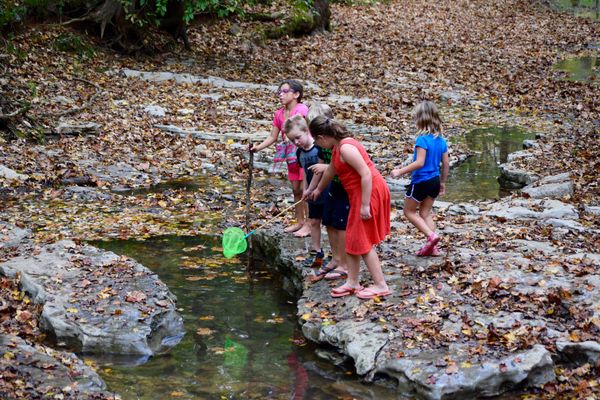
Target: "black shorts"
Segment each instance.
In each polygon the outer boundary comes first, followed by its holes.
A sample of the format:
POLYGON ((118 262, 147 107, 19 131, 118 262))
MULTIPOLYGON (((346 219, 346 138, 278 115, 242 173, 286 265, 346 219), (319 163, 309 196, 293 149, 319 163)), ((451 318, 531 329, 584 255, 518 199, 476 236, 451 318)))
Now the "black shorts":
POLYGON ((424 200, 428 197, 435 199, 439 194, 440 190, 440 180, 439 175, 426 181, 419 182, 415 184, 411 184, 406 186, 406 196, 418 202, 422 202, 424 200))
POLYGON ((323 202, 315 203, 308 202, 308 218, 311 219, 322 219, 323 215, 324 206, 323 202))
POLYGON ((347 223, 350 207, 348 195, 340 182, 332 181, 328 186, 324 194, 324 208, 322 221, 323 225, 331 227, 338 230, 346 230, 347 223))

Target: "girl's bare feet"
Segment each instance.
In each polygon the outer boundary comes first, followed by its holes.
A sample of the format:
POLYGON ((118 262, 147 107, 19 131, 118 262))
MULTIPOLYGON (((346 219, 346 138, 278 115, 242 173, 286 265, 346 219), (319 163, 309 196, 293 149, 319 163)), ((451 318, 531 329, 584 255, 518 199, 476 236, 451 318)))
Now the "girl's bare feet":
POLYGON ((290 233, 295 232, 301 229, 304 225, 303 223, 296 223, 292 225, 285 228, 284 231, 286 233, 290 233))
POLYGON ((306 237, 310 235, 311 231, 311 229, 309 225, 308 224, 304 224, 301 229, 297 230, 292 234, 296 237, 306 237))

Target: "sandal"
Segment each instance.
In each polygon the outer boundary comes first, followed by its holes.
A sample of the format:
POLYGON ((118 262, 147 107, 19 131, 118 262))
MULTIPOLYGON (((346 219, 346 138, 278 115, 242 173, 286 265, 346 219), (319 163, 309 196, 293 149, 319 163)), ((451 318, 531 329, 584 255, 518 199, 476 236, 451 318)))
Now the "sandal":
POLYGON ((364 289, 364 287, 360 286, 353 288, 355 287, 350 287, 345 284, 343 285, 332 289, 331 293, 330 293, 332 297, 337 298, 352 295, 364 289))
POLYGON ((335 264, 330 267, 328 263, 324 262, 322 267, 318 270, 314 273, 316 274, 310 276, 309 279, 311 283, 314 283, 319 281, 326 277, 326 276, 334 271, 336 267, 335 264))
POLYGON ((375 297, 382 297, 391 295, 393 293, 389 290, 385 290, 379 292, 374 289, 370 288, 364 288, 364 289, 357 292, 356 294, 358 298, 366 300, 371 299, 375 297))

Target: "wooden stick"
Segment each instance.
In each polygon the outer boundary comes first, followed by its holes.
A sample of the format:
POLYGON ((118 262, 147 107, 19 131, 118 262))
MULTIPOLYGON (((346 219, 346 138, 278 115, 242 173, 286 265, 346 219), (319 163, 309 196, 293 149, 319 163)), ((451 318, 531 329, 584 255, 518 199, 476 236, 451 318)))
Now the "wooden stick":
MULTIPOLYGON (((251 190, 253 174, 253 170, 254 152, 251 151, 252 147, 252 143, 250 139, 248 148, 249 150, 249 156, 248 175, 246 187, 246 232, 250 232, 251 212, 251 190)), ((249 248, 252 249, 252 241, 250 238, 249 243, 249 248)))
POLYGON ((286 208, 276 215, 257 228, 251 231, 246 234, 246 238, 248 237, 260 229, 271 223, 285 212, 289 210, 297 205, 303 201, 302 199, 297 202, 286 208))

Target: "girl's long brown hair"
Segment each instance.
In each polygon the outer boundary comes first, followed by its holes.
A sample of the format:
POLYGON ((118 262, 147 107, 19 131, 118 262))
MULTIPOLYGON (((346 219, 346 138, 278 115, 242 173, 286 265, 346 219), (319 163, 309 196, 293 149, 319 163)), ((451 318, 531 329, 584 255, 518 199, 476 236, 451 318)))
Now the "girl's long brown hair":
POLYGON ((341 140, 349 137, 353 137, 352 133, 343 125, 339 123, 328 117, 322 115, 316 117, 310 122, 309 129, 310 132, 313 137, 320 136, 318 135, 332 137, 337 140, 341 140))

